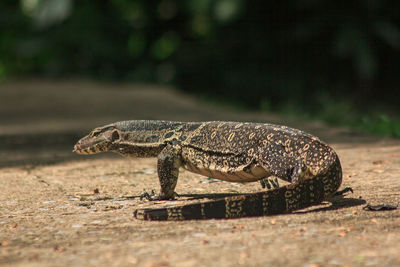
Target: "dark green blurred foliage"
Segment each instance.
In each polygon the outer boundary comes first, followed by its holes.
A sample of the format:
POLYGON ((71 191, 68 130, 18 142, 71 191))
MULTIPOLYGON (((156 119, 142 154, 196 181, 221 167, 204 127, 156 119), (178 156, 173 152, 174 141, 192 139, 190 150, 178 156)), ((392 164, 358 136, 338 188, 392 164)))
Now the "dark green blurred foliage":
POLYGON ((397 115, 397 119, 390 118, 390 117, 384 114, 375 114, 377 115, 364 116, 357 126, 358 129, 373 133, 379 135, 387 136, 391 137, 400 138, 400 119, 397 115))
POLYGON ((377 103, 383 103, 398 113, 398 95, 400 68, 400 2, 393 0, 330 1, 326 0, 259 1, 231 0, 41 0, 1 0, 0 7, 0 79, 25 75, 40 77, 90 76, 96 78, 129 81, 173 83, 183 89, 255 109, 313 113, 333 123, 345 122, 354 111, 370 112, 377 103))

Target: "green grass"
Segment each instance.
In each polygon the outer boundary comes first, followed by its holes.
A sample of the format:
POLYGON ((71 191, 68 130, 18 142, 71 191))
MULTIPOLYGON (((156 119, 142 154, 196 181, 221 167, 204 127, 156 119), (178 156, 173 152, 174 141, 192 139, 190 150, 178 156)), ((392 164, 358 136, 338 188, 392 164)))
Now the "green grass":
POLYGON ((379 135, 397 138, 400 138, 400 121, 398 118, 392 117, 386 114, 378 114, 376 115, 367 115, 362 117, 360 122, 356 125, 355 125, 357 129, 367 132, 379 135))
POLYGON ((316 112, 300 112, 301 108, 293 108, 283 111, 284 114, 290 116, 300 116, 297 114, 306 114, 303 118, 310 120, 320 120, 334 126, 345 126, 363 132, 383 136, 395 138, 400 138, 400 122, 399 115, 393 113, 389 111, 371 110, 367 112, 354 108, 346 102, 339 102, 337 103, 331 103, 324 105, 321 109, 316 112))

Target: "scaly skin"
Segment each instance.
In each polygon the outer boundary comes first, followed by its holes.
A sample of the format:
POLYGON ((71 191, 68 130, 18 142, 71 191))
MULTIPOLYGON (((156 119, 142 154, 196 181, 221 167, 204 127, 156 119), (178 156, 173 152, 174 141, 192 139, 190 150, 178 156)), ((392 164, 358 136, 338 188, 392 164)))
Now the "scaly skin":
POLYGON ((131 157, 158 157, 157 169, 161 187, 158 199, 173 199, 176 194, 174 190, 176 186, 180 167, 199 174, 231 182, 250 182, 274 176, 292 183, 286 186, 263 192, 223 198, 206 202, 158 209, 139 209, 134 212, 135 218, 149 220, 175 220, 221 218, 231 218, 268 215, 286 213, 318 204, 333 195, 340 186, 342 179, 342 172, 339 160, 334 150, 315 137, 302 131, 284 126, 261 123, 217 122, 181 122, 159 121, 123 121, 97 128, 77 142, 73 150, 80 154, 91 154, 110 151, 131 157))

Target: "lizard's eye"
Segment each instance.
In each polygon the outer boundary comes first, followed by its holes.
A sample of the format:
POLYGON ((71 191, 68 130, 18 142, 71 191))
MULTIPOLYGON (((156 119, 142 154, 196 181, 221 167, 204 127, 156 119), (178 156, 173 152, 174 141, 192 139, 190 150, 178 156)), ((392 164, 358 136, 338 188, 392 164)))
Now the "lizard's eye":
POLYGON ((116 130, 115 129, 112 133, 111 140, 112 138, 112 142, 113 141, 120 139, 120 135, 118 131, 116 130))

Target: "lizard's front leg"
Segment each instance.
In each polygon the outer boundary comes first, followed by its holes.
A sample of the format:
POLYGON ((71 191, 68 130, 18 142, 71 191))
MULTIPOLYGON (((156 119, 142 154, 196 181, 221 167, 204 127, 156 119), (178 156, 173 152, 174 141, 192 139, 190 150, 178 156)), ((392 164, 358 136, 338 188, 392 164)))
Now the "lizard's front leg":
POLYGON ((158 156, 157 168, 159 180, 161 188, 161 192, 156 199, 163 200, 173 199, 177 195, 174 191, 177 183, 179 172, 179 168, 181 164, 180 152, 180 148, 176 146, 171 145, 167 145, 160 153, 158 156))

